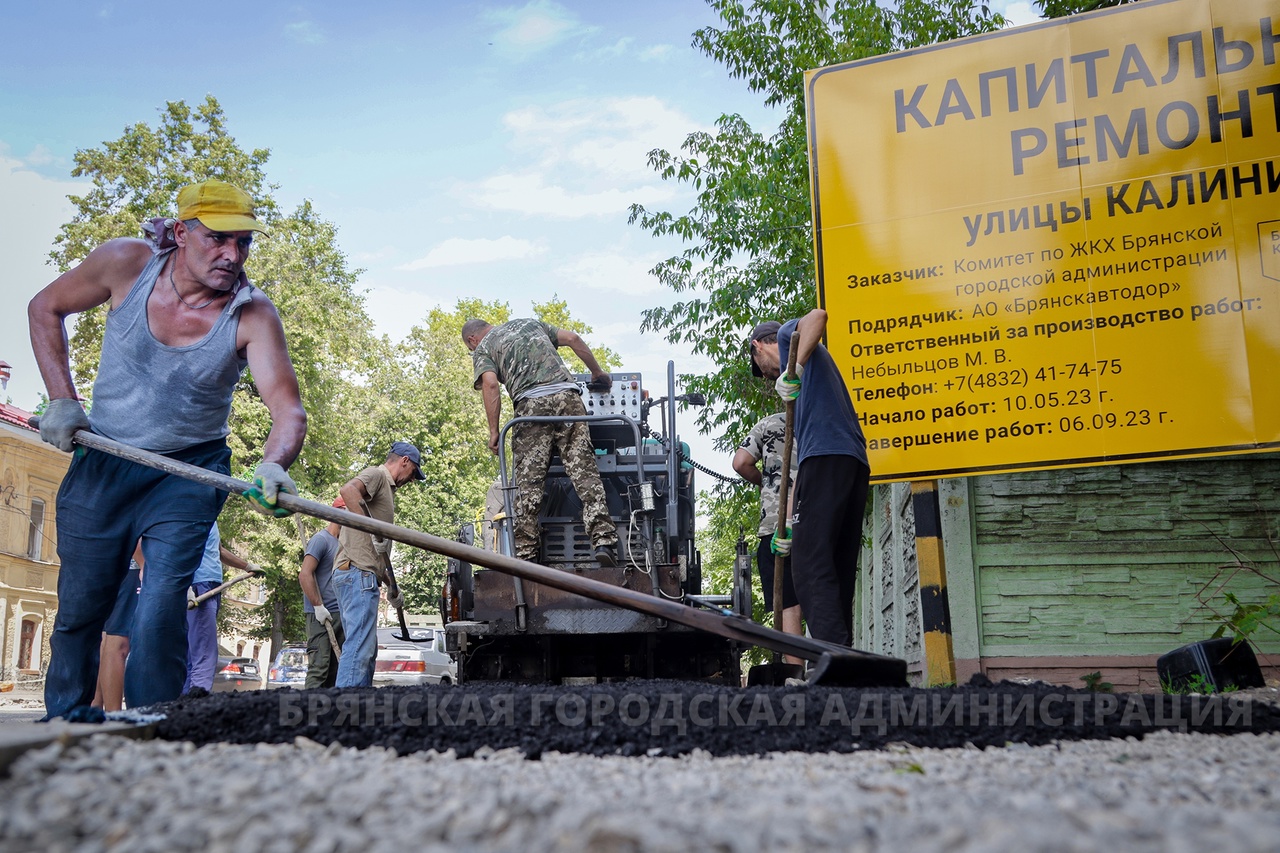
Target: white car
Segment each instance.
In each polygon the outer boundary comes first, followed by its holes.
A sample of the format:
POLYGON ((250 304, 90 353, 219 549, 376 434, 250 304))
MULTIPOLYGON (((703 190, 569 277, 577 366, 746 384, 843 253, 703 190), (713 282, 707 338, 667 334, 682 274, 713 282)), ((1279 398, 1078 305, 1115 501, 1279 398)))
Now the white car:
POLYGON ((395 685, 454 684, 457 680, 457 667, 455 662, 445 651, 445 637, 442 628, 410 628, 411 641, 396 638, 400 631, 398 627, 377 629, 377 652, 373 682, 374 686, 395 685))

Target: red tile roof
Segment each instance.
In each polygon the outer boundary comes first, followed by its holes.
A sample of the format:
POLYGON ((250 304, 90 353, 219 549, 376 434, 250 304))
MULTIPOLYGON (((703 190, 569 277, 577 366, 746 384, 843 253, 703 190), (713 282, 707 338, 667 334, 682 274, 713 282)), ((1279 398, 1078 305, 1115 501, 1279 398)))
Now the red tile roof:
POLYGON ((28 425, 27 419, 31 417, 32 413, 18 407, 0 402, 0 421, 33 431, 36 431, 28 425))

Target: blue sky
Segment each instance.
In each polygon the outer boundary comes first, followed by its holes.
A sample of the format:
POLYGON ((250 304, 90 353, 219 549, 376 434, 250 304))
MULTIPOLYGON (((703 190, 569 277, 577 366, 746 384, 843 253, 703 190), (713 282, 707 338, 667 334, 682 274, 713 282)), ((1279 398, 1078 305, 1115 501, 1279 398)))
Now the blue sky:
MULTIPOLYGON (((33 408, 42 389, 27 337, 24 304, 56 274, 45 262, 58 229, 73 213, 66 194, 84 190, 70 175, 74 152, 116 138, 132 123, 156 124, 165 101, 218 98, 241 148, 270 148, 267 174, 285 211, 310 198, 321 216, 337 225, 339 244, 360 276, 377 330, 398 339, 431 308, 467 296, 507 300, 517 316, 557 293, 594 331, 589 339, 612 347, 655 388, 671 357, 683 373, 709 367, 639 328, 642 309, 674 300, 646 271, 679 247, 626 224, 629 203, 684 212, 692 196, 647 170, 645 154, 654 147, 676 148, 689 132, 709 128, 721 113, 737 112, 766 132, 777 122, 757 97, 690 45, 692 32, 717 20, 701 0, 477 2, 433 0, 177 3, 47 1, 4 4, 0 16, 0 253, 7 261, 0 312, 0 358, 15 368, 6 394, 16 405, 33 408)), ((687 435, 699 460, 728 474, 728 458, 714 458, 709 440, 687 435)), ((1036 19, 1027 2, 997 2, 1019 24, 1036 19)))

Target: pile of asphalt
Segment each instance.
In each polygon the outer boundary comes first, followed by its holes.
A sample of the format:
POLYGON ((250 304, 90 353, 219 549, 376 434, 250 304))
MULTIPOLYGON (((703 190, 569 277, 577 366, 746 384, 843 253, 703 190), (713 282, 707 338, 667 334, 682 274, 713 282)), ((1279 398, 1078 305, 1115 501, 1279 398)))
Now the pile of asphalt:
POLYGON ((291 743, 300 737, 319 744, 361 748, 384 747, 402 755, 429 750, 469 758, 479 751, 515 749, 531 760, 550 752, 604 756, 682 756, 700 750, 713 756, 761 755, 773 752, 834 753, 880 749, 900 743, 923 748, 980 747, 1135 737, 1158 731, 1230 734, 1280 732, 1280 710, 1268 703, 1234 696, 1110 694, 1039 683, 992 682, 980 675, 964 686, 936 689, 850 689, 806 686, 790 688, 735 688, 690 682, 641 681, 585 686, 534 686, 503 683, 469 684, 458 687, 278 690, 214 694, 183 699, 153 708, 165 715, 157 728, 158 738, 195 743, 291 743))

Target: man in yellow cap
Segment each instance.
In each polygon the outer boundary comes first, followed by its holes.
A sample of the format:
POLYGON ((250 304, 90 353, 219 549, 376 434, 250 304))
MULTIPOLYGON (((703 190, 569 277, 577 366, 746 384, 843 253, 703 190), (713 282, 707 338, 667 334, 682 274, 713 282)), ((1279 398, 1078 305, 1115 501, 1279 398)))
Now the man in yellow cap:
MULTIPOLYGON (((288 514, 276 505, 279 492, 297 493, 286 471, 299 453, 306 431, 306 418, 277 310, 242 274, 256 232, 264 233, 249 195, 231 184, 209 179, 180 189, 171 246, 156 248, 142 239, 116 238, 97 247, 78 265, 41 290, 28 304, 32 346, 51 400, 39 421, 41 438, 67 452, 75 450, 74 433, 81 429, 220 473, 230 473, 230 453, 226 441, 232 392, 247 365, 273 421, 248 497, 254 508, 272 515, 288 514), (84 413, 69 370, 65 318, 109 302, 91 415, 84 413)), ((125 701, 132 708, 178 697, 186 674, 186 592, 202 556, 204 543, 226 496, 223 492, 100 452, 81 450, 73 460, 58 494, 59 608, 53 631, 45 694, 47 720, 93 700, 99 637, 138 538, 148 566, 138 603, 125 678, 125 701)))

